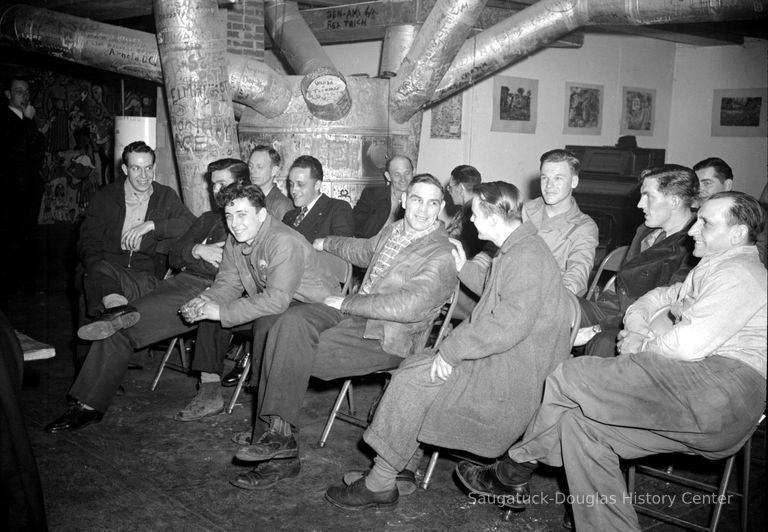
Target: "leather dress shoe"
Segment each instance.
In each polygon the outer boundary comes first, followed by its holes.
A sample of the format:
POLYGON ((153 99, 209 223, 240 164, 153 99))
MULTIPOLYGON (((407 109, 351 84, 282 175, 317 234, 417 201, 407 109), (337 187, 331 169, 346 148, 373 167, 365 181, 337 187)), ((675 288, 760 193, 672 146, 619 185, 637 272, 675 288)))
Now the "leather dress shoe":
POLYGON ((89 410, 83 407, 82 403, 76 403, 68 408, 64 414, 46 426, 44 430, 48 433, 55 433, 76 430, 94 422, 98 422, 102 419, 103 414, 95 410, 89 410))
MULTIPOLYGON (((407 496, 415 492, 418 486, 414 472, 406 469, 397 474, 396 483, 400 497, 403 497, 407 496)), ((343 479, 344 484, 348 486, 367 475, 367 471, 357 470, 352 470, 344 474, 343 479)))
POLYGON ((489 497, 502 498, 504 506, 515 509, 524 509, 530 497, 528 482, 517 484, 507 484, 500 480, 496 471, 497 463, 486 466, 479 466, 463 460, 456 467, 456 475, 464 486, 472 492, 489 497))
POLYGON ((231 387, 237 385, 242 375, 249 357, 249 355, 245 354, 239 359, 232 370, 226 375, 221 379, 221 385, 225 387, 231 387))
POLYGON ((301 468, 300 458, 296 458, 281 460, 272 460, 261 463, 250 471, 239 475, 229 482, 233 485, 242 489, 251 490, 268 488, 274 485, 281 480, 295 477, 299 475, 301 468))
POLYGON ((391 508, 397 505, 399 498, 398 490, 396 487, 388 491, 382 492, 374 492, 365 487, 365 478, 360 478, 349 486, 337 487, 332 487, 327 490, 325 494, 326 500, 335 506, 348 510, 360 510, 368 508, 391 508))
POLYGON ((284 458, 293 458, 298 456, 298 444, 295 435, 285 436, 271 430, 266 432, 252 445, 239 449, 235 455, 237 459, 244 461, 263 461, 284 458))
POLYGON ((103 340, 110 337, 117 331, 131 327, 139 321, 140 317, 140 313, 133 306, 127 305, 123 305, 103 310, 98 320, 88 324, 84 325, 78 329, 78 337, 84 340, 92 341, 103 340))

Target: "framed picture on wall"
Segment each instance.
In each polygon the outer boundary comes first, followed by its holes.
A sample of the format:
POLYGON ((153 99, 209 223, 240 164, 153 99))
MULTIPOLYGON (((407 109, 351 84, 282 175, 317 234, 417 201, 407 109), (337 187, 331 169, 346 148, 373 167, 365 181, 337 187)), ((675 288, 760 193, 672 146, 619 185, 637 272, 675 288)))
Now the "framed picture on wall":
POLYGON ((538 90, 538 80, 503 76, 496 76, 494 80, 493 103, 493 111, 491 131, 535 134, 537 118, 538 90))
POLYGON ((761 88, 757 89, 724 89, 714 90, 711 136, 756 136, 765 137, 768 132, 766 125, 766 102, 768 98, 768 88, 761 88))
POLYGON ((603 93, 603 86, 580 83, 566 82, 565 99, 565 113, 563 134, 576 134, 597 135, 601 134, 603 93))
POLYGON ((623 87, 622 106, 622 113, 620 131, 620 135, 639 135, 652 136, 655 124, 656 90, 631 87, 623 87))

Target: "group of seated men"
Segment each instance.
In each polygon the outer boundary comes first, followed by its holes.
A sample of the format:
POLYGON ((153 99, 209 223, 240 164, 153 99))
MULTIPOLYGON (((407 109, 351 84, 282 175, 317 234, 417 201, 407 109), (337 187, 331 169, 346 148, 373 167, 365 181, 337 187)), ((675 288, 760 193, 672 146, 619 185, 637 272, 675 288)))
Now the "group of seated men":
POLYGON ((507 498, 514 505, 525 505, 530 477, 538 462, 565 467, 570 494, 601 493, 614 503, 573 507, 577 527, 587 529, 638 528, 633 508, 625 499, 618 459, 682 450, 714 458, 732 453, 749 437, 765 407, 766 351, 766 272, 755 245, 767 222, 759 202, 720 180, 723 190, 703 198, 698 182, 712 176, 705 161, 694 170, 674 164, 643 171, 639 206, 646 216, 616 277, 615 289, 590 302, 584 299, 598 241, 597 224, 580 211, 571 193, 578 185, 579 161, 567 150, 549 150, 540 159, 541 197, 524 203, 517 187, 502 181, 483 183, 477 170, 463 165, 453 172, 447 187, 455 208, 447 210, 443 184, 431 174, 413 175, 412 161, 400 154, 389 160, 384 174, 389 186, 366 191, 354 209, 321 193, 323 166, 312 156, 297 157, 287 173, 293 209, 274 183, 281 157, 271 147, 256 146, 247 163, 231 158, 210 163, 207 174, 216 208, 195 220, 172 191, 154 182, 154 151, 139 141, 124 148, 122 168, 127 177, 98 191, 89 206, 80 236, 84 321, 78 335, 92 343, 69 394, 76 402, 45 429, 53 433, 76 429, 101 419, 120 385, 134 350, 198 328, 193 367, 200 375, 197 395, 174 419, 190 422, 222 412, 221 379, 225 352, 234 332, 243 331, 252 338, 253 381, 257 388, 253 429, 236 435, 237 459, 257 464, 231 481, 237 488, 261 489, 300 474, 299 437, 300 411, 310 376, 328 380, 389 370, 393 376, 363 437, 377 453, 371 471, 346 474, 343 485, 327 489, 326 500, 347 510, 396 505, 400 496, 413 492, 420 444, 463 450, 485 458, 503 457, 488 467, 459 463, 456 476, 473 492, 507 498), (459 284, 479 297, 468 318, 455 327, 435 350, 424 348, 434 319, 459 284), (357 291, 342 297, 331 254, 366 271, 357 291), (579 337, 590 356, 570 358, 571 299, 577 299, 584 312, 579 337), (174 274, 157 280, 155 254, 164 242, 174 274), (479 253, 464 237, 469 227, 486 244, 479 253), (658 327, 654 315, 667 305, 672 322, 658 327))

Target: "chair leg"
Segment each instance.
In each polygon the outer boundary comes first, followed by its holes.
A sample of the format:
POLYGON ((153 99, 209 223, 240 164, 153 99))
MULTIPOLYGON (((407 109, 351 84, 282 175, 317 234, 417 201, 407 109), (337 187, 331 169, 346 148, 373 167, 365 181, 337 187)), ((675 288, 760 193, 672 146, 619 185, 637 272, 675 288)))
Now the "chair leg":
POLYGON ((743 448, 742 486, 741 509, 740 518, 741 516, 741 528, 742 532, 747 532, 748 528, 748 515, 749 493, 751 461, 751 437, 745 444, 743 448))
POLYGON ((439 452, 436 448, 432 454, 423 478, 421 484, 422 489, 426 490, 431 480, 432 475, 438 459, 439 457, 439 452))
POLYGON ((628 495, 630 496, 630 500, 633 500, 633 495, 635 486, 636 476, 636 465, 633 463, 631 463, 628 468, 627 473, 627 487, 628 495))
POLYGON ((237 385, 233 393, 227 408, 227 413, 231 414, 232 412, 246 380, 251 367, 251 354, 249 350, 242 356, 246 357, 246 361, 243 368, 243 372, 240 377, 238 381, 237 385))
POLYGON ((349 397, 350 401, 350 411, 352 407, 351 400, 351 394, 348 395, 348 391, 351 392, 351 379, 344 380, 344 382, 330 413, 318 444, 319 447, 324 447, 334 422, 343 402, 345 397, 349 397))
POLYGON ((174 337, 163 356, 161 363, 157 371, 154 379, 150 389, 154 391, 158 383, 160 377, 176 344, 179 339, 178 335, 177 337, 174 337))
POLYGON ((349 385, 346 392, 348 403, 349 411, 349 415, 354 416, 355 412, 353 392, 353 387, 349 379, 349 385))
POLYGON ((190 366, 190 362, 186 348, 186 344, 183 336, 178 336, 178 341, 179 353, 182 367, 186 370, 189 370, 190 366))
POLYGON ((710 529, 712 532, 716 532, 720 516, 723 508, 727 490, 734 464, 736 456, 735 454, 727 459, 717 495, 717 499, 711 521, 710 522, 710 529))

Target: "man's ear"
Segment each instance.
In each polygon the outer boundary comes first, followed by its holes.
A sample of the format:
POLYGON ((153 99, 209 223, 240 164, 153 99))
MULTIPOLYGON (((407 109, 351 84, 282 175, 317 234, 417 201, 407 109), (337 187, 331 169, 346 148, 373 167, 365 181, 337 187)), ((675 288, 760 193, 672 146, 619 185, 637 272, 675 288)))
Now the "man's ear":
POLYGON ((5 97, 10 101, 11 97, 10 92, 9 90, 5 90, 4 93, 5 97))
POLYGON ((404 210, 405 210, 406 206, 407 193, 405 192, 404 191, 401 195, 401 205, 404 210))
POLYGON ((267 214, 267 210, 266 207, 262 207, 257 215, 258 217, 259 222, 264 222, 266 219, 267 214))
POLYGON ((579 181, 579 177, 578 174, 572 177, 572 180, 571 189, 575 189, 578 185, 579 181))
POLYGON ((272 166, 271 169, 271 175, 273 179, 276 178, 279 172, 280 167, 278 166, 272 166))
POLYGON ((126 164, 124 163, 122 163, 121 166, 121 168, 123 172, 126 177, 128 176, 128 169, 126 164))
POLYGON ((731 179, 726 179, 723 183, 724 187, 724 191, 729 191, 733 190, 733 180, 731 179))
POLYGON ((739 245, 747 242, 748 236, 748 229, 746 225, 742 224, 738 224, 731 228, 731 245, 739 245))

